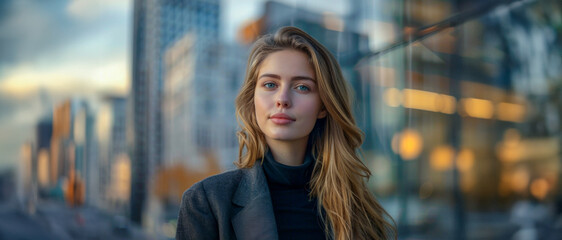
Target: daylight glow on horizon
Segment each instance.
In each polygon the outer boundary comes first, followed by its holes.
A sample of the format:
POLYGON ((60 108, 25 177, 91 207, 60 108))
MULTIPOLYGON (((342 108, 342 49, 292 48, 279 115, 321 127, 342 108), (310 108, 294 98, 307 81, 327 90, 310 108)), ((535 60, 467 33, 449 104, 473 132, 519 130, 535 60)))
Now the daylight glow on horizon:
POLYGON ((69 63, 58 65, 54 68, 38 69, 30 65, 21 65, 16 68, 11 70, 3 79, 0 79, 0 93, 16 97, 23 97, 28 95, 37 93, 38 90, 43 89, 49 92, 55 92, 59 93, 63 92, 94 93, 100 91, 105 91, 110 89, 117 93, 126 93, 128 88, 130 74, 127 61, 124 59, 114 59, 97 66, 91 66, 87 64, 75 63, 69 63))

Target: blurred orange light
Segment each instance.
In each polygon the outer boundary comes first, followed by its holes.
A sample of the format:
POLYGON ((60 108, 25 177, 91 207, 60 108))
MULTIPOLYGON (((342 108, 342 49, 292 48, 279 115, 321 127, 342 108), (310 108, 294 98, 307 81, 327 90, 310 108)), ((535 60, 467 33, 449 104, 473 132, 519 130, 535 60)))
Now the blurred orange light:
POLYGON ((452 165, 455 152, 453 148, 452 147, 447 145, 442 145, 444 146, 439 146, 437 147, 431 152, 430 157, 430 163, 432 168, 439 171, 444 171, 450 169, 452 165))
POLYGON ((519 131, 515 129, 509 129, 505 131, 503 141, 499 143, 496 148, 496 152, 500 160, 506 162, 513 162, 521 158, 523 149, 520 146, 520 139, 521 137, 519 131))
POLYGON ((112 167, 111 178, 111 182, 110 195, 113 200, 126 201, 130 199, 131 173, 131 162, 127 154, 119 154, 115 159, 112 167))
POLYGON ((497 117, 499 120, 506 121, 517 122, 521 122, 524 120, 526 111, 525 106, 521 104, 511 103, 502 102, 497 105, 497 117))
POLYGON ((396 107, 400 106, 401 102, 402 95, 399 89, 395 88, 388 88, 384 91, 383 96, 383 98, 386 104, 391 107, 396 107))
MULTIPOLYGON (((402 103, 405 108, 417 109, 420 110, 436 112, 440 112, 448 114, 454 114, 456 107, 456 99, 452 96, 437 93, 433 92, 414 89, 404 89, 401 96, 402 98, 402 103)), ((392 95, 392 97, 399 96, 397 95, 392 95)))
POLYGON ((489 119, 491 119, 493 115, 494 111, 494 107, 491 101, 483 99, 471 98, 467 98, 461 100, 464 110, 468 116, 476 118, 489 119))
POLYGON ((526 190, 529 183, 530 177, 529 171, 523 168, 518 168, 512 173, 510 178, 511 188, 515 191, 521 193, 522 193, 526 190))
POLYGON ((26 143, 21 146, 20 151, 20 155, 21 159, 20 163, 22 168, 23 179, 23 183, 26 189, 30 188, 31 187, 32 171, 32 147, 31 143, 26 143))
POLYGON ((25 144, 21 146, 20 150, 20 154, 23 160, 24 159, 26 161, 31 161, 32 152, 32 148, 31 144, 25 144))
POLYGON ((406 129, 400 133, 396 133, 393 137, 392 142, 392 147, 393 151, 399 153, 402 159, 407 160, 412 160, 419 156, 423 148, 423 140, 420 134, 416 130, 410 129, 406 129))
POLYGON ((530 191, 533 196, 540 200, 542 200, 547 196, 549 189, 549 184, 547 180, 543 178, 540 178, 533 181, 532 182, 530 187, 530 191))
POLYGON ((37 171, 39 185, 43 187, 48 186, 49 182, 49 153, 47 149, 41 149, 39 152, 38 156, 37 171))
POLYGON ((53 127, 52 138, 64 138, 70 136, 71 118, 71 107, 70 100, 67 100, 62 103, 56 106, 56 107, 53 111, 53 127))
POLYGON ((51 142, 51 146, 50 150, 51 154, 49 168, 49 176, 50 184, 55 184, 58 180, 59 173, 58 171, 58 167, 60 163, 59 160, 60 156, 59 148, 60 150, 60 142, 58 139, 52 138, 51 142))
POLYGON ((460 184, 463 192, 469 192, 474 188, 475 184, 475 179, 474 175, 468 174, 462 176, 460 184))
POLYGON ((536 138, 521 139, 520 133, 515 129, 510 129, 505 132, 503 141, 499 142, 496 147, 496 153, 499 159, 504 162, 512 162, 525 161, 537 159, 547 159, 556 156, 559 152, 560 141, 558 137, 536 138))
POLYGON ((440 103, 439 101, 440 107, 440 112, 448 114, 452 114, 455 113, 456 109, 456 98, 452 96, 441 94, 439 95, 440 99, 440 103))
POLYGON ((263 17, 256 20, 252 21, 251 21, 242 26, 238 33, 237 37, 240 42, 244 44, 249 44, 253 42, 253 41, 257 39, 263 30, 264 21, 263 17))
POLYGON ((471 150, 467 149, 463 149, 458 153, 456 165, 458 170, 462 172, 466 172, 468 171, 473 167, 474 163, 474 154, 471 150))
POLYGON ((439 112, 439 106, 438 108, 440 97, 439 99, 439 94, 432 92, 425 91, 413 89, 405 89, 402 91, 403 95, 403 106, 407 108, 417 109, 422 110, 428 111, 439 112))
POLYGON ((504 171, 501 175, 501 179, 500 181, 498 191, 499 189, 499 195, 502 196, 507 196, 510 192, 511 188, 510 187, 510 175, 509 175, 505 172, 504 171))

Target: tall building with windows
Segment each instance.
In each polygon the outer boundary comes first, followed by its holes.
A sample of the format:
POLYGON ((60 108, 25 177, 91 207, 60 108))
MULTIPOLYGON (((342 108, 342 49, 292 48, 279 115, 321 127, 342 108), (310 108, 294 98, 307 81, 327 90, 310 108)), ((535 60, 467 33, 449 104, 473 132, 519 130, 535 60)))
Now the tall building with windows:
POLYGON ((49 166, 50 158, 49 160, 50 147, 53 129, 52 115, 47 115, 42 118, 36 125, 35 139, 37 146, 37 171, 38 187, 45 189, 54 185, 53 183, 49 181, 49 166))
POLYGON ((100 197, 102 201, 101 206, 110 211, 123 213, 129 210, 124 208, 129 205, 130 185, 130 171, 124 170, 122 166, 130 167, 130 160, 128 152, 126 135, 127 101, 125 97, 113 95, 106 95, 103 99, 98 108, 96 124, 97 136, 99 152, 99 185, 100 197), (125 184, 126 182, 128 186, 121 186, 125 184))
POLYGON ((98 205, 99 190, 98 192, 99 173, 97 157, 97 146, 94 133, 94 114, 88 102, 83 99, 73 98, 64 101, 54 107, 52 118, 52 123, 47 123, 47 127, 41 127, 43 123, 40 124, 37 131, 37 140, 41 148, 33 151, 39 156, 39 176, 42 186, 52 186, 65 192, 66 196, 58 196, 63 197, 72 204, 80 204, 87 203, 93 205, 98 205), (50 141, 47 145, 45 138, 50 136, 50 141), (67 191, 72 188, 72 192, 67 191))
MULTIPOLYGON (((134 222, 141 223, 144 210, 146 209, 150 185, 149 181, 157 169, 163 165, 165 157, 165 127, 163 109, 163 102, 165 91, 166 68, 164 59, 166 51, 175 43, 189 33, 193 36, 193 54, 195 70, 192 87, 197 89, 194 96, 188 96, 194 99, 192 103, 205 111, 192 110, 201 125, 205 122, 202 114, 213 110, 213 100, 209 93, 213 78, 212 71, 218 58, 216 46, 219 38, 219 24, 220 4, 218 0, 166 0, 162 1, 148 0, 135 0, 134 6, 132 86, 131 95, 133 111, 134 131, 134 143, 131 163, 132 169, 131 204, 131 218, 134 222)), ((202 131, 196 133, 196 139, 197 147, 206 147, 211 145, 212 140, 208 138, 209 134, 202 131)), ((193 129, 202 129, 196 124, 193 129)))

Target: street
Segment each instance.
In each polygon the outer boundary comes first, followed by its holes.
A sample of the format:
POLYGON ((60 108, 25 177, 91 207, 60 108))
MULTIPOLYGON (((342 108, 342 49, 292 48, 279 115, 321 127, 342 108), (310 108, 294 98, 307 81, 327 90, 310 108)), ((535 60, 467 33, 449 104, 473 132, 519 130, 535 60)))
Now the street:
POLYGON ((45 240, 87 239, 150 239, 140 228, 129 223, 125 217, 115 216, 105 213, 98 209, 86 206, 71 208, 60 202, 52 201, 40 202, 34 215, 29 213, 22 206, 15 201, 0 203, 0 239, 45 239, 45 240))

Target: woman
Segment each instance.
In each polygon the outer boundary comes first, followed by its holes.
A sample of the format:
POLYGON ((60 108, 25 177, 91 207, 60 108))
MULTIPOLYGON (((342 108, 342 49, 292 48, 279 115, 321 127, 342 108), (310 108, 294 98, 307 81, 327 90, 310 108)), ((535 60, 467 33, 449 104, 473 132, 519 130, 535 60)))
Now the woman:
POLYGON ((245 82, 236 100, 236 111, 241 130, 238 134, 240 143, 238 169, 208 178, 194 185, 184 193, 179 214, 176 239, 396 239, 396 232, 391 218, 370 193, 364 183, 371 173, 360 160, 358 153, 362 140, 362 132, 356 125, 352 114, 349 90, 336 61, 327 49, 306 33, 296 27, 283 27, 273 35, 265 36, 256 41, 249 57, 245 82))

